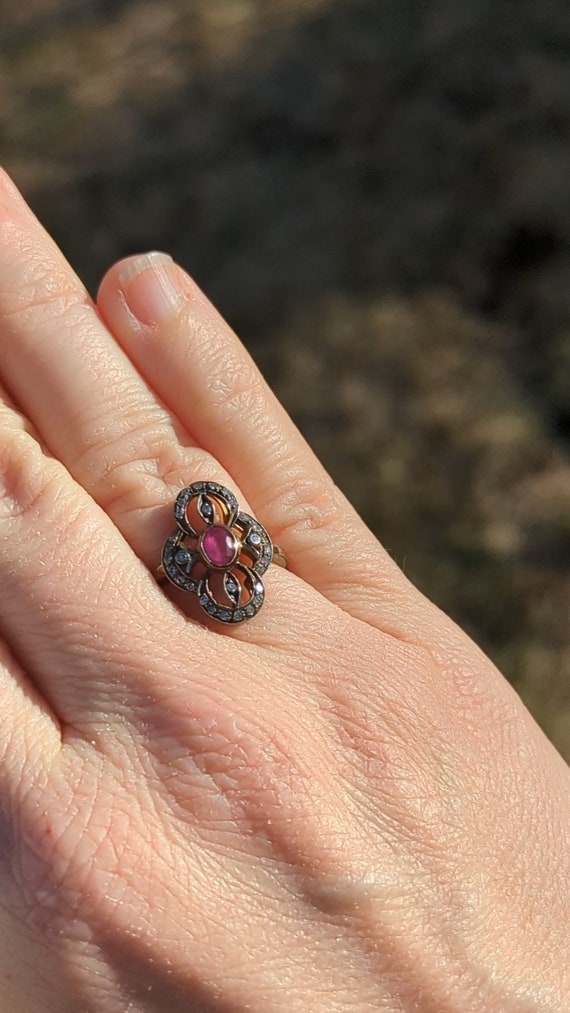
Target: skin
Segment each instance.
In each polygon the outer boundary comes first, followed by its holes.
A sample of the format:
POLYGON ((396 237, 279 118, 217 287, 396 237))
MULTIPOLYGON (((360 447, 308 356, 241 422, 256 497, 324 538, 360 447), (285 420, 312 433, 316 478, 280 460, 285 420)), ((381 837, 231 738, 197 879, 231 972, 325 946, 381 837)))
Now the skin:
POLYGON ((527 1013, 570 1009, 570 772, 505 680, 466 635, 412 587, 332 483, 262 379, 242 345, 188 276, 165 257, 130 258, 107 272, 95 304, 5 175, 0 175, 0 715, 0 1001, 2 1013, 94 1013, 211 1011, 269 1013, 360 1011, 527 1013), (287 551, 290 569, 269 568, 265 604, 256 619, 230 630, 210 628, 196 618, 193 596, 164 592, 152 575, 172 524, 172 503, 180 488, 204 477, 227 485, 287 551))

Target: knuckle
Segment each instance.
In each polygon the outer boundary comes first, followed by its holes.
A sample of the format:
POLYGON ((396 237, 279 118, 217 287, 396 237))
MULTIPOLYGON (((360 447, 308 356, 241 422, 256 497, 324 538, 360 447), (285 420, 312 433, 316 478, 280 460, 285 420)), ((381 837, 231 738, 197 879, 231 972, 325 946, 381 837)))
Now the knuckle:
POLYGON ((48 503, 58 494, 55 479, 55 463, 47 459, 34 439, 22 429, 3 433, 0 449, 0 519, 8 520, 22 518, 49 510, 48 503))
MULTIPOLYGON (((118 424, 105 427, 96 417, 89 420, 89 428, 94 434, 97 430, 97 438, 87 439, 76 455, 74 461, 75 470, 82 475, 88 476, 90 490, 105 509, 126 490, 139 483, 132 479, 144 472, 146 477, 159 474, 159 461, 166 442, 163 425, 140 411, 127 412, 118 419, 118 424)), ((102 405, 103 419, 107 410, 102 405)))
POLYGON ((108 514, 122 518, 135 513, 139 514, 164 505, 165 489, 176 487, 207 471, 213 473, 213 466, 204 467, 208 456, 201 448, 185 447, 164 432, 164 426, 147 420, 131 426, 128 436, 122 433, 108 439, 104 445, 89 448, 81 462, 80 471, 90 476, 89 491, 108 514))
POLYGON ((327 481, 304 472, 301 474, 284 469, 281 480, 276 486, 269 507, 269 512, 282 519, 281 523, 273 524, 276 540, 285 539, 295 532, 304 532, 312 534, 331 531, 340 525, 342 516, 339 500, 333 485, 327 481))
POLYGON ((85 515, 86 505, 73 495, 66 472, 57 461, 46 456, 37 441, 22 428, 2 433, 0 449, 0 540, 4 565, 15 556, 12 541, 15 529, 25 531, 25 538, 18 537, 19 551, 30 558, 40 545, 43 561, 49 556, 57 558, 64 542, 68 543, 70 536, 74 537, 75 527, 82 529, 88 519, 85 515), (49 543, 45 538, 45 531, 49 531, 49 543))
POLYGON ((285 537, 291 530, 325 531, 338 526, 347 509, 337 487, 325 477, 291 463, 290 448, 281 436, 278 427, 269 430, 273 413, 269 405, 265 383, 254 363, 241 357, 232 364, 224 363, 223 368, 215 369, 216 383, 213 391, 216 416, 230 426, 241 420, 247 420, 247 432, 264 433, 265 442, 271 442, 275 464, 273 471, 275 477, 274 490, 268 505, 275 517, 282 518, 282 524, 272 524, 277 537, 285 537))
POLYGON ((66 316, 85 307, 88 297, 72 274, 49 259, 45 260, 41 258, 38 251, 30 249, 30 241, 25 230, 11 219, 1 218, 0 223, 0 248, 13 260, 22 260, 21 268, 14 274, 17 280, 10 284, 9 276, 5 280, 0 297, 0 312, 5 323, 15 325, 26 324, 39 313, 49 312, 55 316, 66 316))

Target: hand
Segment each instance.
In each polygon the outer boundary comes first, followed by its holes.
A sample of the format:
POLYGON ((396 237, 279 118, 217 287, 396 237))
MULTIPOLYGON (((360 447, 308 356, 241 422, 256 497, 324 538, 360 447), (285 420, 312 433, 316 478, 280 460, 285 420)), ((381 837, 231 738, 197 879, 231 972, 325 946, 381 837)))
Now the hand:
POLYGON ((329 479, 262 380, 244 349, 189 278, 165 257, 131 258, 109 270, 95 304, 4 175, 0 180, 0 415, 0 623, 4 640, 0 671, 0 973, 5 1013, 120 1013, 124 1011, 333 1012, 342 1010, 513 1013, 570 1009, 570 774, 510 687, 468 638, 411 586, 329 479), (227 485, 288 553, 290 572, 271 567, 266 576, 266 603, 250 623, 214 630, 196 618, 196 596, 164 591, 153 578, 179 489, 201 478, 227 485))

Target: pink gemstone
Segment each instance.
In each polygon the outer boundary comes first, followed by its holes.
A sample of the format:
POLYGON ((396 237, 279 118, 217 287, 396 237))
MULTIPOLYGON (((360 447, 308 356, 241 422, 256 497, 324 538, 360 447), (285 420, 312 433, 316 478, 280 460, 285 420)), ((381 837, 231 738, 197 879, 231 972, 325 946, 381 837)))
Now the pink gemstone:
POLYGON ((201 543, 201 548, 207 562, 213 566, 219 568, 227 567, 235 560, 238 548, 238 543, 233 533, 227 527, 218 525, 213 525, 204 532, 201 543))

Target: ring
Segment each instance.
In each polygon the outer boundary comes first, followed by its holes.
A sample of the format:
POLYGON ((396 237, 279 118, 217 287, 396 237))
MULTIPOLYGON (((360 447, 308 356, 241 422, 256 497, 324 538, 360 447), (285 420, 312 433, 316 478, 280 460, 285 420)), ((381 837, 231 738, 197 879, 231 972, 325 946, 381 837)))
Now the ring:
POLYGON ((227 488, 214 482, 194 482, 178 494, 173 508, 177 527, 167 539, 163 547, 162 562, 156 573, 158 582, 166 580, 178 588, 196 595, 201 608, 208 616, 225 624, 238 624, 255 616, 263 605, 265 592, 262 576, 272 562, 287 567, 287 560, 284 551, 274 544, 264 527, 254 518, 239 510, 237 499, 227 488))

